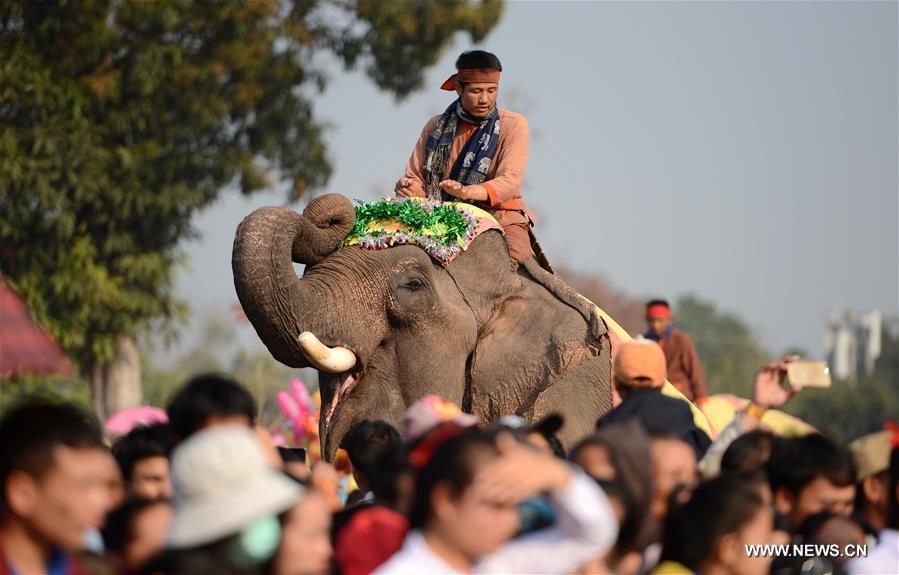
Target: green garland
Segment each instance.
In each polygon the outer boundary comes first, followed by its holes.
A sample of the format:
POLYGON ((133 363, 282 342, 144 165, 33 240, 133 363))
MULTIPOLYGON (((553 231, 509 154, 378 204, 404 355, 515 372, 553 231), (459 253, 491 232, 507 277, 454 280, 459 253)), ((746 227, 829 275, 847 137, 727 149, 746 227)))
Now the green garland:
POLYGON ((400 200, 385 198, 371 203, 361 203, 355 208, 356 220, 344 243, 348 243, 369 236, 378 237, 381 232, 368 230, 372 222, 399 222, 408 228, 403 232, 412 236, 422 236, 430 238, 445 246, 457 244, 470 238, 471 233, 476 226, 476 218, 451 205, 417 201, 406 199, 400 200))

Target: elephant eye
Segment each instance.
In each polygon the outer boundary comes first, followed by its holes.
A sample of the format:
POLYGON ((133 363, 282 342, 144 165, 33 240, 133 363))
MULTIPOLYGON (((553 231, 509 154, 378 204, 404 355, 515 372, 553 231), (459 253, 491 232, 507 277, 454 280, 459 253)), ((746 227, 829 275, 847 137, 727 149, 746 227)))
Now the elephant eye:
POLYGON ((433 306, 433 286, 426 271, 414 269, 410 266, 400 270, 391 280, 391 293, 388 299, 388 314, 391 321, 398 325, 405 325, 419 317, 433 306))
POLYGON ((402 286, 406 289, 413 291, 417 291, 422 289, 425 287, 423 282, 418 278, 411 278, 402 286))

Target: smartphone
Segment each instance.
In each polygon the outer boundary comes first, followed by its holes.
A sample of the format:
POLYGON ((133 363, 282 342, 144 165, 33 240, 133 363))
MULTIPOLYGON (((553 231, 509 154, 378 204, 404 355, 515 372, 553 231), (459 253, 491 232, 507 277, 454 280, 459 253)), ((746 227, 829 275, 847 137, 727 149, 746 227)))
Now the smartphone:
POLYGON ((295 462, 306 463, 306 450, 302 448, 277 447, 277 448, 282 460, 286 463, 291 462, 295 462))
POLYGON ((830 387, 832 382, 829 369, 825 361, 795 361, 787 364, 787 374, 786 383, 793 389, 797 391, 804 388, 826 388, 830 387))

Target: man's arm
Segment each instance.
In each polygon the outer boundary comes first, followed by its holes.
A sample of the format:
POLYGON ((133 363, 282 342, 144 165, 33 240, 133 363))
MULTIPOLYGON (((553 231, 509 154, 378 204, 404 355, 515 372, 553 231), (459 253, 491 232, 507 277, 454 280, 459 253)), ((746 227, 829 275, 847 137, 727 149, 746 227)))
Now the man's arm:
POLYGON ((426 144, 428 138, 439 117, 435 117, 427 122, 418 140, 406 165, 404 177, 399 180, 395 188, 396 195, 400 197, 426 197, 427 193, 425 189, 425 174, 424 165, 427 153, 426 144))

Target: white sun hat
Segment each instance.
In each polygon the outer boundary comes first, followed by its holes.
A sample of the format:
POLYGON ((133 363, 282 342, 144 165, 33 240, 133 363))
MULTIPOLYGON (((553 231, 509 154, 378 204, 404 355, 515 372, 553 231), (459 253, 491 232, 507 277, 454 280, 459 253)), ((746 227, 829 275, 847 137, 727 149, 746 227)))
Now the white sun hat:
POLYGON ((301 486, 273 468, 268 464, 253 432, 247 428, 232 426, 221 426, 197 432, 175 450, 172 459, 172 479, 175 490, 173 521, 167 537, 167 547, 172 548, 185 548, 206 544, 240 532, 244 528, 263 518, 275 516, 288 510, 300 499, 304 491, 301 486))

